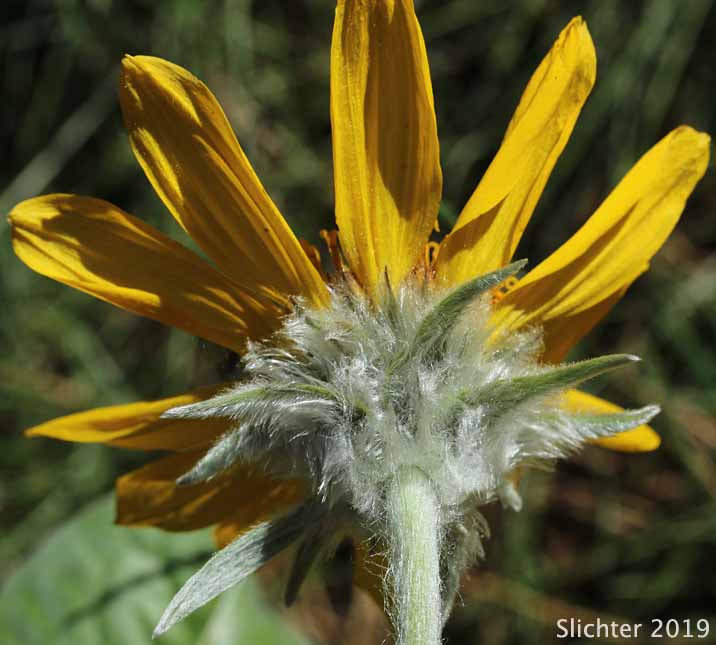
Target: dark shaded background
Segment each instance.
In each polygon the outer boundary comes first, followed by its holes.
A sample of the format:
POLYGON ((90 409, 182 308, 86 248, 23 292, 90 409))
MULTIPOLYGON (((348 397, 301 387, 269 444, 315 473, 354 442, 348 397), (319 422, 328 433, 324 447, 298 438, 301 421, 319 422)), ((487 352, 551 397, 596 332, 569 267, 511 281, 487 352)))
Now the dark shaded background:
MULTIPOLYGON (((525 482, 526 504, 522 514, 491 512, 494 533, 486 566, 472 575, 446 632, 449 643, 541 643, 553 641, 558 616, 647 622, 652 618, 710 618, 716 635, 716 514, 715 509, 716 391, 716 183, 713 160, 678 227, 649 270, 573 356, 628 352, 642 356, 643 366, 606 379, 596 391, 630 407, 658 401, 665 409, 654 424, 664 439, 662 449, 649 455, 622 455, 591 448, 552 474, 534 473, 525 482)), ((2 141, 0 209, 5 214, 19 199, 54 191, 88 194, 110 200, 191 246, 154 194, 131 154, 116 99, 117 66, 124 53, 154 53, 187 67, 203 79, 219 97, 261 179, 297 233, 322 247, 317 232, 332 225, 328 61, 334 4, 325 1, 65 0, 14 0, 0 8, 0 137, 2 141)), ((445 180, 442 230, 449 226, 488 165, 529 76, 565 24, 578 12, 585 17, 597 47, 598 81, 536 211, 518 254, 536 264, 577 229, 638 157, 681 122, 714 134, 716 86, 716 11, 711 0, 670 1, 437 0, 416 2, 430 55, 445 180)), ((168 395, 215 378, 223 351, 152 322, 133 316, 32 273, 13 256, 6 224, 0 224, 0 429, 2 433, 0 496, 0 576, 12 574, 56 526, 112 487, 113 478, 147 459, 145 455, 102 447, 23 439, 22 429, 55 416, 100 405, 168 395)), ((304 621, 307 607, 293 609, 292 620, 304 621)), ((345 641, 363 642, 354 630, 345 641)))

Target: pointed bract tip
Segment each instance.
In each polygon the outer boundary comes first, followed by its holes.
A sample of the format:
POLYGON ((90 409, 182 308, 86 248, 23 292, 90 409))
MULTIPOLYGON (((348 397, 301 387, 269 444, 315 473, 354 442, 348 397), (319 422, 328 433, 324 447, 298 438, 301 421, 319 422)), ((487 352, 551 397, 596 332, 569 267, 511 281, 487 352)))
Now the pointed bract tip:
POLYGON ((178 406, 170 408, 165 411, 160 415, 160 419, 173 419, 190 418, 193 412, 195 412, 194 407, 197 404, 185 404, 187 405, 178 406))
POLYGON ((194 478, 190 476, 190 473, 186 473, 175 480, 175 484, 179 487, 183 487, 191 485, 195 483, 194 478))
POLYGON ((175 419, 180 417, 181 413, 179 412, 184 406, 177 407, 171 408, 165 411, 160 415, 159 419, 175 419))
POLYGON ((506 265, 503 268, 496 271, 495 274, 501 274, 507 277, 513 276, 524 268, 528 263, 528 259, 524 258, 524 259, 517 260, 506 265))
POLYGON ((589 359, 596 361, 604 361, 616 365, 623 365, 629 363, 634 363, 641 362, 641 358, 637 355, 622 353, 624 354, 614 354, 601 356, 594 359, 589 359))
POLYGON ((648 423, 656 416, 661 413, 661 406, 657 404, 650 404, 643 408, 646 417, 647 417, 644 423, 648 423))

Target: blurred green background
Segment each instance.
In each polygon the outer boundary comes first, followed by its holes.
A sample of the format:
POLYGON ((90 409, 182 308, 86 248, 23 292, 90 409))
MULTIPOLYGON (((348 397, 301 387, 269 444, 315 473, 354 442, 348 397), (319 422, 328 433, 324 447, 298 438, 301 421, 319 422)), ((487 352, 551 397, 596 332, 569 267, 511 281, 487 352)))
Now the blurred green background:
MULTIPOLYGON (((654 424, 664 439, 661 450, 652 454, 622 455, 591 448, 552 474, 532 473, 525 481, 525 510, 519 514, 492 509, 488 562, 470 576, 446 632, 446 643, 544 643, 554 641, 558 617, 650 623, 653 618, 686 620, 709 619, 716 643, 716 508, 716 182, 713 161, 678 227, 649 270, 573 356, 631 351, 645 359, 641 367, 603 380, 595 391, 630 407, 658 401, 665 409, 654 424)), ((260 177, 296 232, 319 246, 318 229, 332 226, 328 58, 334 3, 320 0, 126 0, 9 0, 0 9, 1 140, 0 211, 5 213, 19 200, 44 192, 72 192, 106 198, 190 245, 152 191, 131 154, 116 99, 117 67, 123 53, 149 53, 171 59, 198 74, 218 95, 260 177)), ((100 405, 159 397, 214 380, 225 357, 220 350, 35 275, 13 256, 6 223, 0 224, 0 428, 3 434, 0 455, 0 629, 12 643, 144 643, 170 594, 211 549, 209 535, 165 535, 154 530, 112 528, 110 491, 115 477, 146 461, 146 455, 116 449, 23 438, 22 429, 55 416, 100 405)), ((442 231, 446 231, 493 156, 526 81, 563 26, 578 12, 586 18, 598 51, 598 82, 543 196, 517 255, 536 263, 573 233, 638 157, 672 128, 684 122, 713 134, 716 130, 716 11, 712 0, 676 1, 416 0, 430 56, 445 180, 442 231)), ((321 595, 312 593, 289 612, 274 606, 271 578, 267 602, 254 583, 211 606, 165 641, 208 644, 293 642, 379 643, 385 628, 371 604, 359 596, 349 617, 333 617, 321 595)))

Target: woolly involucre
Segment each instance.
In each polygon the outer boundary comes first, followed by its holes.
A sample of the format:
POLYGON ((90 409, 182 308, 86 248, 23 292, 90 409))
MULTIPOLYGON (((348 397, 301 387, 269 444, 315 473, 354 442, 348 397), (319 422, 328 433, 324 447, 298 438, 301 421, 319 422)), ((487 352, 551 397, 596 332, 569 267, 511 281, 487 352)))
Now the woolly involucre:
POLYGON ((658 413, 656 405, 611 415, 573 415, 560 409, 562 390, 637 358, 621 355, 556 366, 541 365, 542 335, 539 328, 505 334, 491 324, 493 289, 525 264, 519 262, 448 291, 423 281, 408 282, 393 292, 388 285, 372 301, 348 286, 333 286, 330 306, 314 310, 299 301, 277 334, 267 342, 251 344, 244 358, 240 382, 211 400, 169 411, 170 416, 190 418, 228 417, 236 422, 196 466, 179 480, 180 485, 208 480, 240 461, 261 464, 277 477, 304 477, 313 490, 304 506, 237 539, 206 564, 175 597, 157 628, 158 634, 248 574, 290 543, 303 539, 286 596, 293 597, 313 559, 329 552, 350 531, 386 547, 389 568, 385 586, 388 609, 394 610, 393 592, 406 584, 400 578, 400 541, 395 534, 393 485, 408 473, 420 473, 436 502, 432 530, 440 555, 440 591, 443 616, 448 614, 463 571, 482 553, 481 539, 488 530, 479 508, 497 498, 518 511, 522 504, 512 476, 518 466, 541 466, 574 452, 588 440, 617 433, 644 423, 658 413))

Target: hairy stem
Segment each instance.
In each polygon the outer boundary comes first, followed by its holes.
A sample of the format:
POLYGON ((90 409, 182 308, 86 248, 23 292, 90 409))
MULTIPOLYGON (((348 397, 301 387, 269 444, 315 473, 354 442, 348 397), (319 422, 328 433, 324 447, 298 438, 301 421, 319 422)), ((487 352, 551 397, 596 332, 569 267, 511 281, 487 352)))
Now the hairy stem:
POLYGON ((438 503, 429 479, 423 472, 415 468, 401 470, 392 483, 387 496, 389 541, 391 545, 391 561, 394 620, 398 645, 438 645, 441 640, 440 553, 440 528, 438 503))

